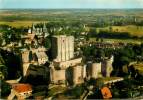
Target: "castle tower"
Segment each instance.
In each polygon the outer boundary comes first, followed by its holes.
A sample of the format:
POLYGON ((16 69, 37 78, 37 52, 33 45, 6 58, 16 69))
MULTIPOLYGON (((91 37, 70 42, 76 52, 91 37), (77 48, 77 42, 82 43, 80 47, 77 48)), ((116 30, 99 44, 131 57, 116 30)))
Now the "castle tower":
POLYGON ((29 51, 27 50, 28 51, 24 50, 26 51, 22 51, 22 62, 24 63, 28 63, 29 61, 29 51))
POLYGON ((79 84, 83 82, 85 77, 86 77, 86 67, 84 66, 79 65, 72 67, 73 71, 72 69, 73 79, 73 84, 79 84))
POLYGON ((29 53, 31 53, 27 50, 23 50, 21 53, 22 62, 23 76, 25 76, 29 67, 29 53))
POLYGON ((112 55, 109 59, 105 59, 102 63, 102 73, 104 77, 110 77, 111 71, 112 73, 113 68, 112 64, 114 60, 114 57, 112 55))
POLYGON ((91 70, 91 77, 96 79, 97 78, 102 77, 101 70, 101 62, 99 63, 92 63, 91 70))
POLYGON ((76 66, 74 67, 73 68, 73 83, 76 84, 81 83, 82 79, 83 81, 82 70, 82 66, 76 66))
POLYGON ((69 36, 61 35, 59 36, 54 36, 52 39, 52 55, 53 59, 56 59, 54 60, 60 62, 63 61, 67 61, 73 58, 74 56, 74 37, 73 36, 69 36))

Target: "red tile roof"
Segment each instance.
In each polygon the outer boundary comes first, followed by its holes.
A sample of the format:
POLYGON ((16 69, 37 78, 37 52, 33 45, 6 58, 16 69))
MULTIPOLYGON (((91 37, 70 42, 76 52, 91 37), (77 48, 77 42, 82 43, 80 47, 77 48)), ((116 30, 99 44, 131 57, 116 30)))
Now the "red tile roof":
POLYGON ((112 98, 112 95, 110 89, 107 87, 103 87, 101 90, 102 95, 104 99, 108 99, 112 98))
POLYGON ((32 86, 29 84, 13 84, 12 86, 13 90, 14 90, 19 93, 25 92, 32 91, 32 86))

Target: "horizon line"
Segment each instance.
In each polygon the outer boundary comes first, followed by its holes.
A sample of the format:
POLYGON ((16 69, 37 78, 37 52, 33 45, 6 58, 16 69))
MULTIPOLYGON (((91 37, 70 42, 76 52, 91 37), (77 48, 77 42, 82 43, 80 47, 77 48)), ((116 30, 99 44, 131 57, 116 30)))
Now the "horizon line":
POLYGON ((93 10, 91 9, 95 10, 93 9, 97 10, 95 9, 99 10, 103 10, 101 9, 106 10, 104 9, 111 10, 109 9, 114 10, 118 9, 116 10, 121 9, 121 10, 124 9, 122 10, 126 9, 124 10, 129 9, 143 9, 143 8, 0 8, 0 10, 24 10, 22 9, 29 10, 27 9, 39 10, 37 9, 42 10, 42 9, 45 10, 54 10, 54 9, 56 10, 60 9, 58 10, 64 9, 68 9, 66 10, 71 9, 81 9, 85 10, 83 9, 87 10, 85 9, 90 9, 93 10))

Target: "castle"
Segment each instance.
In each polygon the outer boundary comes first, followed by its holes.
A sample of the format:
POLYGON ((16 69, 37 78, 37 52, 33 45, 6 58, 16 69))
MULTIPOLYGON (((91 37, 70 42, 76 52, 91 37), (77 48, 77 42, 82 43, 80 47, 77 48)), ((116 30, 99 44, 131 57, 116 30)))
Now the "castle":
POLYGON ((51 69, 50 73, 51 77, 51 83, 58 84, 59 84, 67 82, 69 84, 78 84, 82 83, 86 79, 94 78, 95 79, 102 77, 110 77, 110 75, 113 69, 112 66, 113 60, 113 56, 112 56, 109 58, 105 58, 100 62, 99 63, 95 62, 88 62, 87 65, 83 64, 82 61, 82 57, 76 58, 74 55, 74 37, 72 36, 59 35, 57 36, 53 36, 52 39, 52 53, 53 61, 50 67, 51 69))
POLYGON ((52 55, 53 61, 50 67, 51 69, 50 73, 51 77, 51 82, 54 83, 65 83, 67 80, 68 82, 66 83, 70 84, 78 84, 82 82, 86 75, 84 74, 87 72, 85 72, 86 67, 81 64, 82 63, 82 59, 81 57, 77 58, 74 55, 74 37, 72 36, 58 35, 60 36, 53 36, 52 39, 52 55))
MULTIPOLYGON (((110 75, 113 69, 112 66, 113 60, 113 56, 110 58, 105 58, 100 62, 99 63, 92 61, 86 63, 88 64, 84 64, 83 61, 82 57, 77 57, 75 56, 74 45, 74 41, 75 41, 73 36, 59 35, 53 35, 51 39, 51 51, 52 59, 53 59, 50 63, 49 69, 50 75, 49 77, 52 84, 61 84, 74 85, 83 83, 86 78, 88 80, 92 78, 96 79, 102 77, 110 77, 110 75)), ((42 65, 46 63, 47 62, 49 62, 47 54, 46 53, 46 48, 42 47, 42 46, 37 48, 23 49, 22 48, 21 53, 23 72, 23 76, 25 76, 30 65, 30 64, 37 65, 42 65)), ((33 23, 32 29, 29 29, 28 31, 28 35, 23 36, 24 39, 33 41, 35 36, 43 36, 44 33, 48 33, 47 30, 46 26, 44 23, 43 28, 36 28, 34 24, 33 23)), ((33 42, 29 42, 30 45, 33 42)), ((37 41, 39 40, 34 40, 37 41)), ((36 46, 36 41, 35 44, 36 46)))

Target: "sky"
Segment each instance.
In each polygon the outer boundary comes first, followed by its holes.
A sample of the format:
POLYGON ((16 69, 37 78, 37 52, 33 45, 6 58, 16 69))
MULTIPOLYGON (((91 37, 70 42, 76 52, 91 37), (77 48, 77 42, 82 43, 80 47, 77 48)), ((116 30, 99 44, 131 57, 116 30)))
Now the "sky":
POLYGON ((124 8, 143 8, 143 0, 0 0, 0 9, 17 8, 45 8, 45 9, 48 8, 56 9, 61 8, 115 8, 119 9, 124 8))

